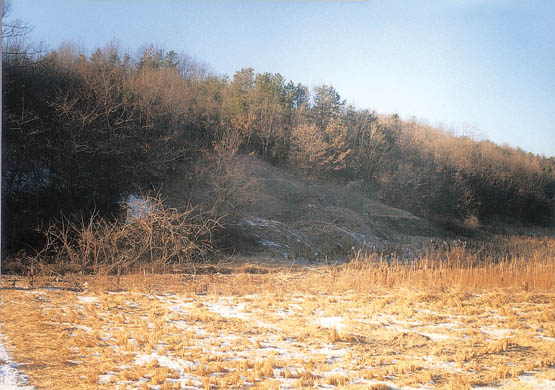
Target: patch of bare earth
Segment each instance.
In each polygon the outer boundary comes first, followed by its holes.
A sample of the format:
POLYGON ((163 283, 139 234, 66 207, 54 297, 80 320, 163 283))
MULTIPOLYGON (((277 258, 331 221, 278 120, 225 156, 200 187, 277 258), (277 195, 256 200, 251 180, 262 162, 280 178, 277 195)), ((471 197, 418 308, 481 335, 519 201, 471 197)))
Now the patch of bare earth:
MULTIPOLYGON (((240 156, 235 163, 239 172, 226 178, 226 187, 235 196, 232 222, 241 234, 237 247, 243 247, 245 241, 257 244, 249 249, 253 261, 269 260, 282 263, 293 261, 297 263, 318 262, 327 259, 333 261, 340 260, 351 254, 353 248, 373 251, 393 249, 410 251, 425 246, 432 237, 445 236, 446 232, 404 210, 388 206, 368 196, 369 189, 362 188, 362 182, 338 183, 300 177, 253 156, 240 156)), ((212 187, 201 184, 191 186, 184 171, 176 174, 164 189, 164 193, 172 204, 178 207, 188 203, 191 199, 209 209, 217 195, 212 187)))

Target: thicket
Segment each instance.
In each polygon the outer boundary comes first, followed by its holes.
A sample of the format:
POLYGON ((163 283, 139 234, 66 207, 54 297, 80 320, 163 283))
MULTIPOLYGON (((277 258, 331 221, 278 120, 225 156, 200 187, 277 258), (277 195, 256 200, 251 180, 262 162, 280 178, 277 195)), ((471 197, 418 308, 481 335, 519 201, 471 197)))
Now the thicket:
MULTIPOLYGON (((2 186, 5 203, 4 220, 8 251, 44 246, 44 237, 35 230, 63 217, 79 219, 98 214, 107 218, 120 216, 123 202, 129 194, 160 188, 179 166, 190 166, 199 159, 225 162, 204 165, 218 167, 224 175, 235 155, 251 152, 270 162, 314 178, 345 182, 360 181, 364 190, 390 204, 437 221, 476 224, 501 218, 515 222, 552 224, 554 219, 555 160, 490 142, 455 136, 416 120, 403 120, 396 115, 386 116, 348 106, 332 86, 323 85, 310 89, 304 85, 285 80, 280 74, 255 73, 253 69, 241 69, 231 78, 210 73, 204 66, 186 56, 150 47, 136 55, 125 54, 112 44, 89 55, 68 44, 47 53, 33 54, 23 46, 11 44, 3 54, 3 161, 2 186)), ((208 175, 225 193, 225 178, 208 175)))

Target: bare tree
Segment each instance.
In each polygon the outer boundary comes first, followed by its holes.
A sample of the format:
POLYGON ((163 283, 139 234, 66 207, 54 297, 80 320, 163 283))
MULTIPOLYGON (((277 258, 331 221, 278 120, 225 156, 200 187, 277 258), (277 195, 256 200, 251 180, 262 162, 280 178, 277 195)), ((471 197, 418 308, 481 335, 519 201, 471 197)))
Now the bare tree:
POLYGON ((38 56, 45 51, 41 44, 35 45, 31 45, 28 40, 29 36, 33 29, 33 26, 18 19, 7 20, 11 13, 11 1, 5 0, 2 4, 2 59, 4 63, 4 70, 16 67, 27 66, 31 66, 35 64, 38 56))

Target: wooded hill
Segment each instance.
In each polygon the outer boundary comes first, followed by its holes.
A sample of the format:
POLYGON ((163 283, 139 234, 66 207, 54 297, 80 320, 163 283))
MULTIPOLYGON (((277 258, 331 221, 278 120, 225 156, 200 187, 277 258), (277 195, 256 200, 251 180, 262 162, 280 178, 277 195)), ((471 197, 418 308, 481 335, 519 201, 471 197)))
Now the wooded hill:
MULTIPOLYGON (((150 47, 137 56, 129 56, 110 44, 88 56, 69 44, 44 54, 34 55, 15 47, 3 54, 3 159, 2 186, 5 203, 4 219, 7 249, 11 252, 42 246, 42 237, 35 229, 63 216, 83 218, 95 211, 110 217, 119 215, 122 202, 128 195, 159 188, 184 167, 192 182, 199 173, 198 162, 216 159, 225 162, 241 154, 252 153, 273 164, 303 176, 342 183, 356 182, 370 196, 379 198, 385 203, 439 223, 457 224, 471 227, 490 222, 554 224, 555 160, 491 142, 455 136, 416 119, 404 120, 395 115, 383 115, 349 106, 332 86, 323 85, 312 88, 285 79, 281 74, 257 73, 252 69, 239 69, 232 78, 211 73, 202 65, 186 56, 150 47)), ((233 191, 224 185, 219 189, 225 199, 233 191)))

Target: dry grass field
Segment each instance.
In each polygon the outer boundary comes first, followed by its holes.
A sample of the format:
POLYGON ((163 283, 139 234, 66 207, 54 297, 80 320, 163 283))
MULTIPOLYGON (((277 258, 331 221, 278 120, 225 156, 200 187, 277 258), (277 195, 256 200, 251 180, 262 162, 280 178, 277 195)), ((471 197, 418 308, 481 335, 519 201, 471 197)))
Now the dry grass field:
POLYGON ((180 275, 135 274, 120 277, 101 275, 74 278, 72 286, 81 286, 80 291, 51 287, 57 284, 51 280, 3 278, 0 333, 10 356, 36 389, 295 389, 299 388, 388 389, 555 389, 555 263, 552 257, 555 239, 547 238, 540 245, 543 249, 521 259, 493 262, 471 262, 464 249, 454 249, 410 263, 380 261, 374 257, 356 256, 346 265, 303 268, 259 268, 243 265, 230 274, 180 275))

